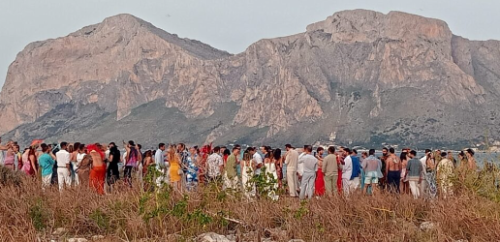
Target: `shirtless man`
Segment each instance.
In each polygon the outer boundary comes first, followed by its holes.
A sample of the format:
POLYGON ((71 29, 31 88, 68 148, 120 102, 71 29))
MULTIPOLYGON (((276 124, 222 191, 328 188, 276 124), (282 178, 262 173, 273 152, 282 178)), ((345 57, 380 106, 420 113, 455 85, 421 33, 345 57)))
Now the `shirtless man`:
POLYGON ((395 151, 393 147, 389 149, 389 154, 386 160, 386 166, 387 182, 389 190, 389 191, 394 192, 394 191, 398 193, 400 192, 400 182, 402 165, 400 159, 395 155, 395 151))

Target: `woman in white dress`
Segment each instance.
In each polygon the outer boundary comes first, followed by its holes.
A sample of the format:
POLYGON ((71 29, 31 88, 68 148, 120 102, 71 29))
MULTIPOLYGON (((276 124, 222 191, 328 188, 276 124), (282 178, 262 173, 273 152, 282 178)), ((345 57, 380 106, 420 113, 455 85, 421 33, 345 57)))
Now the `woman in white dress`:
POLYGON ((254 172, 252 156, 247 150, 243 155, 243 159, 240 163, 241 171, 241 177, 244 195, 248 198, 254 197, 256 193, 255 183, 250 180, 254 177, 254 172))
POLYGON ((265 188, 269 190, 268 195, 268 197, 272 199, 273 200, 278 200, 279 196, 276 193, 276 192, 278 188, 278 179, 277 170, 274 162, 271 156, 272 155, 272 151, 270 147, 266 147, 266 152, 264 162, 266 177, 268 185, 269 184, 274 183, 273 185, 265 188))

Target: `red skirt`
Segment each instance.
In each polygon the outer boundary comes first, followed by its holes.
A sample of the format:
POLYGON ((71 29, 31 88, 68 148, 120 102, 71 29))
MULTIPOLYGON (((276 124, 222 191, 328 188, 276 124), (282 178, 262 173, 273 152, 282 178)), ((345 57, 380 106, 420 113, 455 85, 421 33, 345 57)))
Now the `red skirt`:
POLYGON ((315 186, 315 195, 320 196, 324 195, 325 191, 325 183, 323 174, 321 168, 319 168, 316 175, 315 186))
POLYGON ((106 168, 105 164, 100 166, 93 166, 91 170, 90 171, 89 180, 89 184, 91 188, 95 190, 98 194, 104 194, 104 188, 106 172, 106 168))

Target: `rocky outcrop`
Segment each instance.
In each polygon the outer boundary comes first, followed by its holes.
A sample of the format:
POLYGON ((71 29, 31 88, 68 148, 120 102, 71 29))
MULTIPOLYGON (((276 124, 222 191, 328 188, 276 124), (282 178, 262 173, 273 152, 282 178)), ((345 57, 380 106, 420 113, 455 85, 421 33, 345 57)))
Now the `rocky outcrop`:
MULTIPOLYGON (((15 139, 30 139, 33 133, 39 134, 38 138, 83 137, 82 133, 116 125, 128 126, 123 120, 129 117, 147 120, 159 118, 151 113, 136 117, 143 105, 154 102, 157 111, 176 110, 184 117, 174 118, 183 122, 187 130, 177 130, 175 123, 162 127, 169 131, 164 134, 175 139, 186 138, 180 132, 190 133, 192 142, 261 142, 278 143, 286 141, 309 142, 323 141, 354 144, 378 144, 385 141, 409 145, 462 144, 485 139, 485 128, 490 139, 500 139, 497 103, 500 98, 500 50, 498 41, 472 41, 453 35, 445 22, 399 12, 382 13, 360 10, 339 12, 320 22, 309 25, 304 33, 280 38, 261 40, 248 47, 243 53, 232 55, 193 40, 179 38, 130 15, 120 15, 108 18, 99 24, 86 27, 63 38, 32 43, 23 50, 9 68, 7 79, 0 95, 0 131, 15 139), (196 127, 198 133, 191 133, 189 124, 200 126, 200 121, 205 119, 216 123, 196 127), (53 127, 54 132, 39 132, 40 122, 53 127), (72 117, 65 123, 53 124, 57 117, 72 117), (79 110, 97 110, 85 119, 79 110), (67 115, 59 112, 62 107, 67 108, 67 115)), ((99 139, 103 141, 113 138, 127 138, 126 133, 116 134, 108 129, 99 131, 99 139)), ((152 125, 144 125, 135 139, 144 139, 159 127, 152 125)))

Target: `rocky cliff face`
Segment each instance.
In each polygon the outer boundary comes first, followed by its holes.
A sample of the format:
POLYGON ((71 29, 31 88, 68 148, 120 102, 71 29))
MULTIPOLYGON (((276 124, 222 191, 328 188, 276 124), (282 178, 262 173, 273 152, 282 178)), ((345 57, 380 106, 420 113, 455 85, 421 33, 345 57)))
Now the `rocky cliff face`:
POLYGON ((48 138, 97 139, 103 142, 115 139, 151 140, 151 134, 163 128, 162 136, 198 142, 261 142, 278 143, 287 141, 301 143, 321 141, 355 144, 378 144, 384 141, 409 145, 436 145, 467 144, 488 138, 500 139, 497 103, 500 98, 500 41, 471 41, 454 35, 443 21, 397 12, 386 14, 370 11, 356 10, 336 13, 323 21, 309 25, 304 33, 281 38, 261 40, 249 46, 245 52, 232 55, 193 40, 179 38, 130 15, 118 15, 64 37, 28 45, 10 66, 6 82, 0 95, 0 131, 15 139, 48 138), (183 124, 160 121, 158 115, 141 112, 151 101, 158 112, 166 112, 160 119, 168 119, 171 112, 182 114, 183 118, 174 115, 170 118, 183 124), (141 130, 132 137, 114 130, 113 125, 141 130), (125 122, 129 117, 145 124, 153 120, 154 125, 139 125, 125 122), (53 129, 40 131, 41 123, 53 129))

